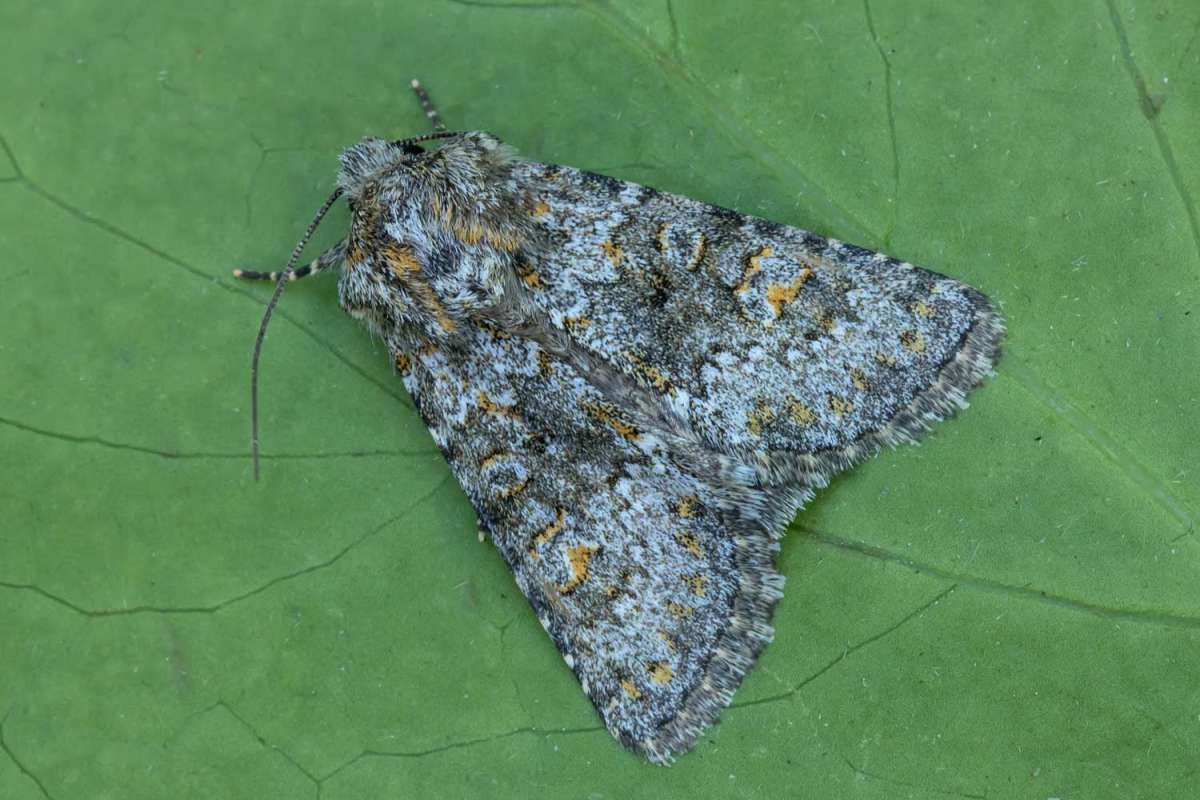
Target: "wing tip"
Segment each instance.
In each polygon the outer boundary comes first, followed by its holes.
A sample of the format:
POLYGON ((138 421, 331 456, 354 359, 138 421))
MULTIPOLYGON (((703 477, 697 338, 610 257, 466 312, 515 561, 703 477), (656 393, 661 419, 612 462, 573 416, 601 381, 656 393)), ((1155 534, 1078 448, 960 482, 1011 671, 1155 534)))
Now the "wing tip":
POLYGON ((702 733, 715 723, 774 634, 770 621, 783 592, 784 576, 774 568, 774 557, 779 545, 770 533, 751 523, 742 523, 754 525, 755 530, 738 536, 738 559, 741 582, 729 618, 729 624, 717 640, 712 657, 699 680, 683 700, 681 709, 669 720, 661 725, 653 736, 635 740, 616 731, 612 731, 626 747, 645 756, 652 763, 668 767, 676 757, 690 751, 702 733))
POLYGON ((916 442, 937 423, 950 417, 968 406, 967 395, 996 372, 994 368, 1001 354, 1000 344, 1006 332, 1004 319, 985 295, 970 287, 963 286, 974 307, 972 322, 962 337, 960 347, 939 369, 934 380, 918 393, 882 427, 868 433, 844 447, 809 453, 794 453, 779 451, 740 454, 741 459, 756 466, 759 479, 766 488, 767 501, 761 513, 768 530, 778 531, 787 526, 812 495, 813 491, 827 485, 832 476, 854 466, 887 447, 916 442))

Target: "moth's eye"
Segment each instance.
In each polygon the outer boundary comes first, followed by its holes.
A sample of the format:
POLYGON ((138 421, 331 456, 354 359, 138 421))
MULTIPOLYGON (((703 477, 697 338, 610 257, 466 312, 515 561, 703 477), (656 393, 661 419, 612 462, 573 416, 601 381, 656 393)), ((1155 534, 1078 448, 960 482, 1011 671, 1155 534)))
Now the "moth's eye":
POLYGON ((420 155, 425 152, 423 148, 411 142, 404 142, 399 144, 405 155, 412 156, 420 155))

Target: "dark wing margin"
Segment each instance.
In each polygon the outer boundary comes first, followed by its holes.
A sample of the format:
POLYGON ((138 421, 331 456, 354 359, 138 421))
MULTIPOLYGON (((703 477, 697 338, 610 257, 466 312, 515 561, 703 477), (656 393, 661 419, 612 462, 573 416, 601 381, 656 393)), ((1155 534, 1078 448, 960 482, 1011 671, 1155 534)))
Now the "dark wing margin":
POLYGON ((774 569, 774 559, 779 543, 758 527, 738 532, 736 525, 729 531, 734 539, 738 586, 727 627, 716 639, 709 658, 699 679, 685 696, 680 709, 651 736, 639 742, 632 742, 619 735, 625 745, 642 752, 654 763, 669 764, 675 755, 689 751, 703 731, 716 722, 764 648, 773 639, 774 631, 770 623, 776 605, 782 596, 784 577, 774 569))

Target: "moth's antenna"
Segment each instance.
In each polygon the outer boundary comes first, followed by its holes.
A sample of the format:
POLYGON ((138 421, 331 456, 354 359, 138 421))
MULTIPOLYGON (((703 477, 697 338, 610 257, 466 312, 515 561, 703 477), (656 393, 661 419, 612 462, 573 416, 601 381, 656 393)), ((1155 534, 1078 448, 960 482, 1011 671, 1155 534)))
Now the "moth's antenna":
POLYGON ((391 143, 397 147, 401 147, 419 142, 437 139, 451 138, 465 135, 466 131, 439 131, 439 132, 424 134, 399 140, 395 140, 391 143))
POLYGON ((422 84, 417 79, 413 79, 410 84, 417 97, 428 120, 429 120, 434 131, 439 132, 446 131, 446 127, 442 121, 440 115, 422 84))
POLYGON ((264 313, 256 339, 252 358, 251 381, 252 421, 252 451, 254 478, 257 482, 260 472, 260 464, 258 414, 258 368, 262 346, 267 328, 275 308, 279 301, 288 277, 319 223, 334 203, 341 195, 343 191, 340 186, 331 194, 318 211, 298 243, 293 250, 285 268, 280 273, 272 295, 264 313))

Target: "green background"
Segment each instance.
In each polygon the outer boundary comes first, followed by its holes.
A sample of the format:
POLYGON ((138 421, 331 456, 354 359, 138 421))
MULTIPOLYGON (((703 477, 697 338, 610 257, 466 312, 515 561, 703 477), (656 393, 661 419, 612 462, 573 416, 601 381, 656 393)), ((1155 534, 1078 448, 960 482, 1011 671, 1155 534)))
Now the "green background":
MULTIPOLYGON (((0 786, 2 798, 356 798, 385 796, 947 798, 1193 798, 1200 768, 1200 377, 1200 6, 1192 0, 820 2, 327 3, 6 2, 0 6, 0 786), (331 187, 339 149, 368 134, 403 137, 426 129, 407 82, 424 79, 452 128, 489 128, 530 157, 602 171, 877 248, 973 283, 998 301, 1010 324, 1004 360, 967 411, 916 446, 888 452, 835 481, 795 520, 778 562, 789 581, 772 643, 720 721, 670 770, 623 752, 605 731, 491 547, 476 541, 473 514, 393 375, 384 348, 337 308, 332 277, 290 286, 265 347, 263 371, 264 479, 254 484, 247 452, 249 351, 269 287, 238 285, 230 267, 277 268, 331 187)), ((329 216, 314 244, 335 241, 348 221, 343 207, 329 216)))

